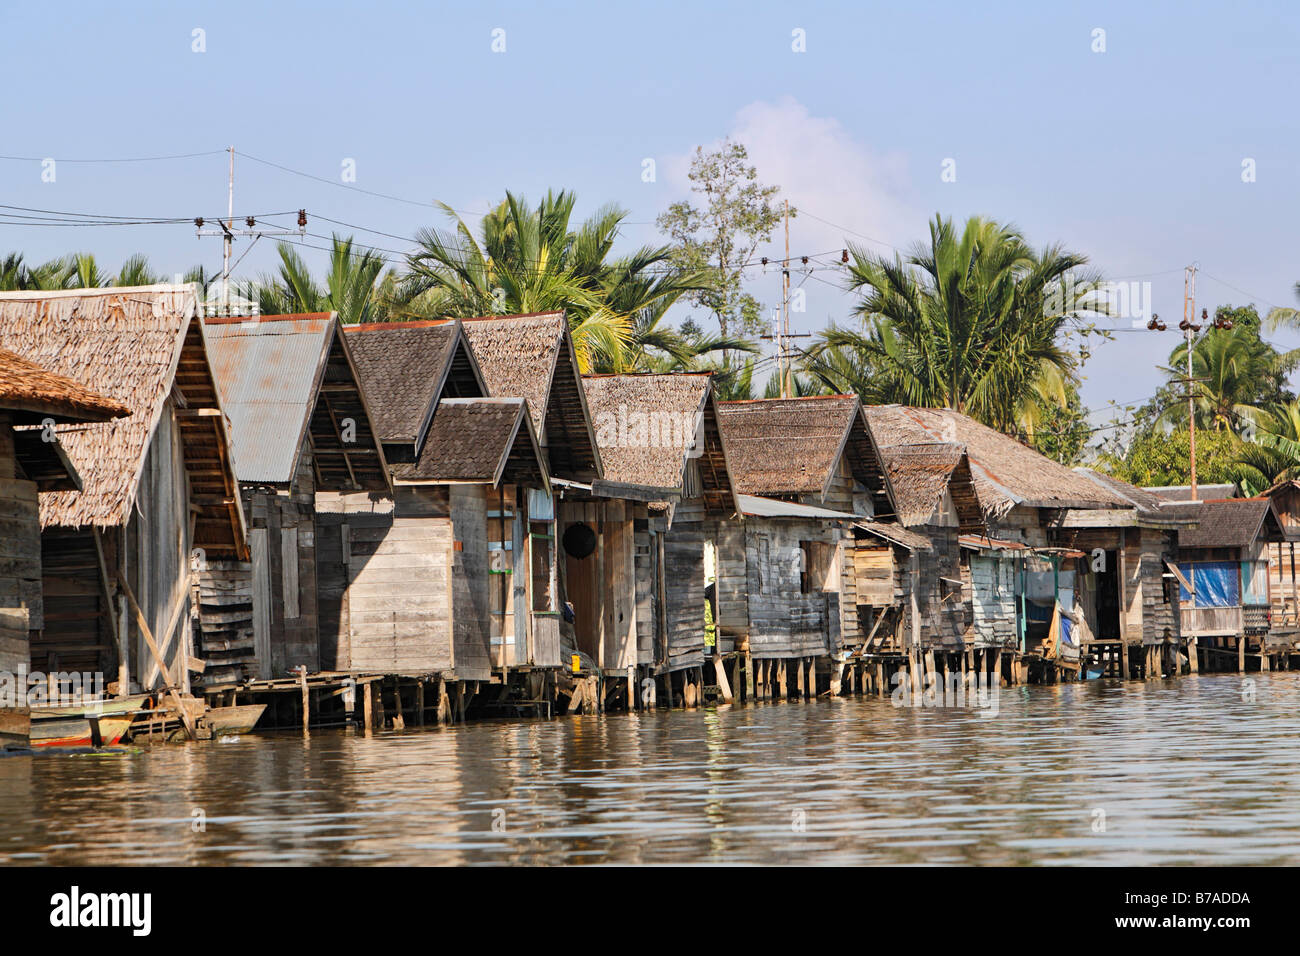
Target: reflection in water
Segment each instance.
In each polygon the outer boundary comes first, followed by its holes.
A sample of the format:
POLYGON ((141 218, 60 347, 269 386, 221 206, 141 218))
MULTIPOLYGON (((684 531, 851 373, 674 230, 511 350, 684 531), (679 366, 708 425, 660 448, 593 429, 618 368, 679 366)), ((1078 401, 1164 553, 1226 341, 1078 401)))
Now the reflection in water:
POLYGON ((1243 699, 1241 678, 1222 674, 1149 684, 1102 682, 1003 689, 995 719, 969 709, 896 709, 886 700, 830 700, 696 711, 470 725, 359 737, 345 732, 243 737, 231 743, 200 743, 75 756, 12 757, 0 760, 0 863, 110 864, 639 863, 964 863, 1009 864, 1297 863, 1300 853, 1300 673, 1255 674, 1255 700, 1243 699))

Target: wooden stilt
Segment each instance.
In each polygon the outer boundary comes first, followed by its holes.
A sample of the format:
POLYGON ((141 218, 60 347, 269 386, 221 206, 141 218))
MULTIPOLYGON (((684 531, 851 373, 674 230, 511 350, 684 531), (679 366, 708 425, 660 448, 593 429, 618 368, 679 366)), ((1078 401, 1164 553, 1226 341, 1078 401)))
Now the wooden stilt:
POLYGON ((306 678, 306 670, 305 666, 298 667, 301 704, 300 703, 301 711, 302 730, 305 737, 309 731, 310 709, 310 694, 306 678))
POLYGON ((367 680, 363 686, 362 698, 363 718, 363 735, 368 736, 372 733, 374 717, 373 708, 373 699, 372 682, 367 680))
POLYGON ((1237 638, 1238 662, 1238 673, 1245 673, 1246 640, 1244 635, 1237 638))

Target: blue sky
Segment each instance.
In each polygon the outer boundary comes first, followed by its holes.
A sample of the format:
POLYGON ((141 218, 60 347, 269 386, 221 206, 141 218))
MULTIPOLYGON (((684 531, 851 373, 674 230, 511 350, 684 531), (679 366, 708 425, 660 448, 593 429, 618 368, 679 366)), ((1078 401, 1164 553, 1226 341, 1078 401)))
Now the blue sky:
MULTIPOLYGON (((478 213, 508 188, 535 198, 550 186, 574 189, 584 212, 611 201, 630 209, 627 246, 658 241, 653 218, 684 193, 688 153, 732 134, 747 144, 763 180, 780 185, 802 215, 791 227, 795 255, 839 249, 847 238, 882 250, 920 240, 935 211, 958 218, 977 213, 1016 223, 1036 246, 1056 241, 1085 254, 1111 279, 1151 283, 1152 307, 1174 325, 1182 310, 1183 266, 1199 261, 1198 304, 1295 305, 1297 199, 1300 195, 1300 133, 1293 93, 1300 51, 1300 13, 1288 3, 1015 4, 699 3, 354 4, 226 3, 6 4, 0 8, 0 71, 7 90, 0 155, 34 158, 0 161, 0 203, 63 211, 172 217, 225 213, 226 157, 220 154, 160 162, 70 162, 235 149, 330 181, 324 183, 241 158, 236 168, 236 215, 308 208, 317 234, 337 229, 319 216, 375 230, 357 238, 396 251, 418 226, 441 224, 431 200, 478 213), (357 188, 408 199, 400 203, 343 187, 340 170, 355 160, 357 188), (40 158, 56 159, 55 182, 42 182, 40 158), (656 160, 656 182, 641 181, 646 158, 656 160), (505 53, 490 49, 496 28, 505 30, 505 53), (946 159, 955 160, 956 182, 940 180, 946 159), (791 50, 796 28, 806 35, 806 53, 791 50), (1255 182, 1241 181, 1245 159, 1255 162, 1255 182), (194 29, 202 29, 206 52, 192 52, 194 29), (1105 30, 1105 52, 1093 52, 1095 29, 1105 30)), ((0 254, 14 248, 35 262, 75 249, 91 251, 109 268, 137 250, 170 273, 200 262, 219 269, 221 246, 184 225, 71 229, 0 224, 0 254)), ((1143 400, 1153 394, 1175 333, 1132 332, 1130 320, 1117 320, 1116 341, 1099 347, 1085 369, 1085 405, 1143 400)), ((812 331, 848 317, 851 300, 832 287, 839 276, 830 268, 795 277, 808 296, 795 330, 812 331)), ((264 239, 241 261, 237 275, 253 276, 272 265, 274 246, 264 239)), ((771 307, 780 301, 776 270, 754 276, 753 291, 771 307)))

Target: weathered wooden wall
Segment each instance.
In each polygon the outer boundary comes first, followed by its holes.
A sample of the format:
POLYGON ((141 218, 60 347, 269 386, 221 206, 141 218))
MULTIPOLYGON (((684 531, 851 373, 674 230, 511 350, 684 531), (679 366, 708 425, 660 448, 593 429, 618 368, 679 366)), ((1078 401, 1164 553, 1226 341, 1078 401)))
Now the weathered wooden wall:
MULTIPOLYGON (((486 680, 491 678, 490 621, 490 599, 487 569, 487 499, 485 485, 458 486, 452 485, 448 494, 453 537, 457 544, 451 554, 452 594, 453 669, 457 678, 464 680, 486 680)), ((401 496, 397 506, 401 514, 401 496)))
POLYGON ((803 519, 767 519, 750 517, 745 524, 750 654, 759 659, 811 657, 823 655, 839 644, 839 570, 836 555, 839 531, 823 522, 803 519), (805 557, 804 542, 812 552, 805 557))
POLYGON ((12 430, 8 417, 0 415, 0 670, 12 672, 28 668, 31 663, 29 631, 39 632, 43 624, 41 589, 40 540, 37 491, 35 483, 19 478, 14 452, 12 430))
POLYGON ((969 560, 969 572, 972 588, 972 603, 973 617, 971 647, 978 648, 1014 647, 1018 645, 1016 593, 1017 562, 992 555, 974 555, 969 560))
POLYGON ((128 618, 128 633, 132 638, 132 676, 144 691, 163 686, 163 667, 173 687, 189 691, 188 662, 192 652, 191 593, 191 551, 192 519, 189 512, 188 478, 172 400, 167 402, 146 454, 137 490, 137 499, 126 529, 126 573, 128 582, 163 656, 161 668, 132 614, 128 618))
POLYGON ((399 487, 395 502, 376 500, 379 496, 359 495, 340 497, 329 511, 318 509, 316 521, 317 562, 322 665, 327 669, 380 674, 450 672, 455 664, 452 635, 451 597, 452 593, 453 532, 448 492, 444 486, 399 487))

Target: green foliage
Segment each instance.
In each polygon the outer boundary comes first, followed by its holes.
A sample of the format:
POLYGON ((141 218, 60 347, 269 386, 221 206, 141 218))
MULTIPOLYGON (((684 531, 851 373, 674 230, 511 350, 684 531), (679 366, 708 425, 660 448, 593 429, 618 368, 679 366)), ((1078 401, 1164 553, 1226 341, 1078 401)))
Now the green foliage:
MULTIPOLYGON (((1123 457, 1112 454, 1101 455, 1098 464, 1100 468, 1129 483, 1140 486, 1183 485, 1190 483, 1190 435, 1188 429, 1177 429, 1169 433, 1154 428, 1133 440, 1123 457)), ((1241 475, 1240 460, 1244 442, 1231 430, 1211 431, 1198 429, 1196 434, 1198 483, 1237 482, 1241 475)))
POLYGON ((1071 387, 1066 404, 1046 407, 1029 443, 1040 453, 1063 464, 1072 465, 1079 461, 1083 449, 1092 435, 1086 411, 1082 407, 1077 389, 1071 387))
MULTIPOLYGON (((763 331, 762 303, 744 290, 745 266, 751 262, 759 244, 769 241, 782 217, 778 187, 759 184, 755 167, 749 163, 745 145, 728 139, 717 150, 706 152, 698 146, 689 169, 692 191, 704 197, 701 207, 687 200, 674 203, 657 220, 658 228, 673 239, 672 261, 685 272, 704 272, 711 281, 690 293, 688 301, 709 311, 716 319, 721 337, 737 334, 753 337, 763 331)), ((792 206, 790 217, 797 215, 792 206)))
POLYGON ((345 239, 335 234, 332 238, 329 265, 323 286, 314 279, 308 266, 291 244, 281 243, 277 246, 281 261, 278 272, 242 288, 241 293, 256 300, 261 313, 269 315, 337 311, 342 322, 350 324, 384 320, 378 297, 378 284, 384 261, 372 250, 355 248, 351 236, 345 239))
POLYGON ((607 205, 581 224, 573 224, 574 194, 549 192, 536 209, 510 192, 498 207, 483 218, 478 235, 449 207, 442 206, 456 226, 451 233, 423 228, 416 236, 418 250, 409 257, 407 287, 412 296, 432 296, 441 314, 461 317, 563 310, 567 313, 581 369, 623 370, 637 355, 635 335, 639 329, 646 336, 645 349, 669 341, 658 329, 663 313, 681 296, 705 287, 708 276, 673 266, 670 248, 645 246, 624 257, 614 258, 611 251, 627 211, 607 205))
POLYGON ((1082 271, 1088 259, 1053 245, 1034 252, 1015 228, 973 216, 960 231, 938 215, 930 225, 929 245, 918 246, 906 259, 879 257, 851 244, 850 286, 861 294, 856 310, 864 329, 830 328, 812 350, 807 369, 835 390, 857 391, 866 402, 954 408, 1002 431, 1031 437, 1053 409, 1066 408, 1083 358, 1067 350, 1069 337, 1088 331, 1079 313, 1106 313, 1098 276, 1082 271))

